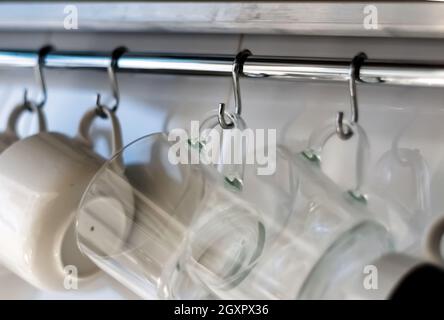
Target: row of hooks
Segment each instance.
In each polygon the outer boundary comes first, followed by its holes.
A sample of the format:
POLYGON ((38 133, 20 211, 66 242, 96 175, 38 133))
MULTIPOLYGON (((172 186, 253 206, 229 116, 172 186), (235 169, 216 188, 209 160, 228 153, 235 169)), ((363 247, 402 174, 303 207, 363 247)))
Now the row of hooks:
MULTIPOLYGON (((358 122, 359 117, 356 84, 358 82, 362 82, 360 78, 360 69, 364 62, 367 58, 366 54, 361 52, 356 55, 351 61, 349 71, 349 82, 350 102, 351 106, 348 124, 344 122, 344 111, 338 111, 336 118, 336 133, 341 139, 346 140, 352 137, 353 133, 352 126, 358 122)), ((111 85, 111 89, 114 102, 112 105, 108 106, 101 101, 101 94, 98 92, 96 100, 97 113, 101 118, 106 118, 105 108, 112 112, 116 112, 120 103, 120 93, 117 78, 118 60, 128 51, 126 47, 121 46, 112 51, 111 56, 110 63, 107 68, 107 72, 111 85)), ((49 45, 41 48, 38 52, 38 61, 35 68, 37 80, 41 90, 41 100, 37 102, 29 100, 28 95, 28 89, 24 90, 24 105, 28 110, 33 111, 32 107, 42 108, 45 104, 47 100, 47 88, 43 73, 43 69, 46 56, 55 48, 49 45)), ((242 110, 242 106, 240 86, 240 78, 243 74, 243 67, 247 58, 253 54, 248 50, 242 50, 236 55, 232 65, 231 71, 234 96, 234 113, 240 117, 242 110)), ((231 121, 226 119, 226 112, 225 103, 220 103, 218 109, 218 119, 220 126, 224 129, 231 129, 235 125, 231 121)))
MULTIPOLYGON (((110 80, 112 94, 114 101, 113 106, 106 106, 101 100, 101 94, 97 93, 96 103, 97 113, 100 117, 105 118, 107 117, 103 109, 106 108, 112 112, 116 112, 120 103, 120 95, 116 73, 119 58, 127 51, 126 47, 121 46, 112 51, 110 63, 107 69, 108 76, 110 80)), ((41 108, 46 104, 47 98, 47 87, 43 72, 44 62, 47 55, 54 50, 54 46, 48 45, 41 48, 38 52, 38 60, 35 69, 36 77, 41 90, 41 97, 40 101, 31 101, 28 97, 28 90, 24 89, 24 99, 23 104, 30 112, 35 108, 41 108)))

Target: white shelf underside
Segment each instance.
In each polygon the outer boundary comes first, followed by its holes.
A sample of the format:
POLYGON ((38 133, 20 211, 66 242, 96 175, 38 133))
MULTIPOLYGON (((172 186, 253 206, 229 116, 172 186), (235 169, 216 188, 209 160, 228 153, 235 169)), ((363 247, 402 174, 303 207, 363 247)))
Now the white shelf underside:
POLYGON ((274 34, 389 37, 424 37, 439 38, 444 36, 444 3, 434 2, 417 3, 365 3, 317 2, 313 3, 303 2, 279 2, 271 3, 237 2, 219 2, 150 2, 72 3, 59 2, 55 3, 0 3, 0 30, 43 30, 64 31, 64 20, 67 15, 64 11, 67 5, 77 5, 79 31, 168 32, 274 34), (368 29, 364 28, 365 8, 369 4, 376 5, 378 20, 378 29, 368 29))

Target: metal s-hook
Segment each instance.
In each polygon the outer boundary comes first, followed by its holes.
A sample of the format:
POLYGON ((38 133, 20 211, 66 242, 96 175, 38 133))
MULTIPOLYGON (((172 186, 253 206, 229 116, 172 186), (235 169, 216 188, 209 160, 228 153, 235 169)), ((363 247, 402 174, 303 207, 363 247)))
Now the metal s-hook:
MULTIPOLYGON (((363 63, 367 59, 367 55, 362 52, 355 56, 352 60, 350 65, 349 76, 349 87, 351 102, 351 108, 350 119, 349 121, 351 125, 358 122, 358 106, 357 95, 356 82, 360 81, 360 69, 363 63)), ((337 113, 336 122, 336 132, 339 137, 343 140, 347 140, 352 137, 353 131, 351 127, 343 122, 344 113, 341 111, 337 113)))
POLYGON ((101 102, 101 94, 99 93, 97 94, 96 103, 96 111, 99 116, 103 118, 107 118, 106 113, 102 110, 105 108, 109 109, 112 112, 116 112, 119 106, 120 100, 120 94, 117 80, 116 71, 118 67, 118 61, 123 54, 128 51, 126 47, 121 46, 112 51, 110 64, 107 69, 108 76, 110 80, 112 93, 114 100, 114 105, 111 107, 107 106, 101 102))
MULTIPOLYGON (((247 49, 246 49, 239 52, 236 56, 233 63, 232 68, 232 74, 233 88, 235 101, 235 114, 240 115, 242 110, 242 106, 240 88, 240 75, 242 75, 243 70, 243 66, 246 60, 252 53, 247 49)), ((228 122, 225 117, 225 104, 220 102, 218 110, 218 119, 220 126, 224 129, 230 129, 234 127, 234 122, 228 122)))
POLYGON ((26 88, 24 91, 24 97, 23 95, 24 100, 23 104, 29 111, 33 111, 32 104, 38 108, 42 108, 45 104, 47 100, 47 88, 43 72, 44 65, 47 54, 54 49, 50 44, 41 48, 38 52, 38 58, 37 63, 35 69, 35 75, 40 87, 41 91, 41 101, 37 102, 30 101, 28 97, 28 91, 26 88))

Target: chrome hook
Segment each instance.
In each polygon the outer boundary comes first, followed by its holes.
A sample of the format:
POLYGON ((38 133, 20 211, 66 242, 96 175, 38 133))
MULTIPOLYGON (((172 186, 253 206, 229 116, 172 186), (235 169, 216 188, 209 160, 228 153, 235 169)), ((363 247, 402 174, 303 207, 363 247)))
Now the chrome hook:
POLYGON ((24 106, 30 111, 34 110, 31 105, 34 104, 38 108, 42 108, 46 104, 47 98, 47 88, 45 79, 43 73, 43 69, 46 57, 48 53, 54 49, 52 46, 48 45, 41 48, 38 52, 38 58, 37 63, 35 69, 35 75, 41 89, 41 94, 42 98, 40 102, 34 102, 29 100, 28 95, 28 90, 25 88, 23 98, 24 100, 24 106))
MULTIPOLYGON (((360 76, 360 69, 363 63, 367 59, 367 55, 362 52, 355 56, 352 60, 350 65, 349 76, 349 87, 351 102, 350 124, 354 124, 358 122, 358 106, 357 95, 356 82, 361 81, 360 76)), ((353 131, 351 127, 343 122, 344 112, 341 111, 337 113, 336 120, 336 132, 342 140, 348 140, 353 135, 353 131)))
MULTIPOLYGON (((232 75, 233 87, 235 102, 235 114, 240 116, 242 109, 240 86, 239 80, 243 70, 243 66, 247 58, 253 53, 246 49, 239 52, 236 56, 233 62, 232 67, 232 75)), ((226 121, 225 116, 225 104, 220 102, 218 110, 218 119, 220 126, 224 129, 230 129, 234 127, 234 123, 226 121)))
POLYGON ((118 67, 118 61, 123 54, 128 51, 126 47, 121 46, 112 51, 110 64, 107 68, 108 77, 110 78, 112 94, 114 99, 114 104, 111 108, 107 106, 101 102, 101 94, 98 92, 96 100, 97 113, 100 117, 105 118, 107 117, 106 113, 102 110, 105 108, 109 109, 112 112, 116 112, 119 106, 120 102, 120 94, 117 80, 116 71, 118 67))

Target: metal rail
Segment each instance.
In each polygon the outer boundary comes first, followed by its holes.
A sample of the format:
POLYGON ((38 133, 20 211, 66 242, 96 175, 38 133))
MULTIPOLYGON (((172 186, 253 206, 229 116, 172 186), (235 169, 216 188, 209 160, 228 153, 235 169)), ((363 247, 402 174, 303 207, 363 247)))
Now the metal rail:
MULTIPOLYGON (((251 55, 246 61, 243 67, 243 76, 253 78, 271 78, 295 80, 347 81, 349 77, 351 59, 311 58, 259 56, 251 55)), ((148 53, 135 53, 127 52, 119 59, 117 65, 116 72, 157 73, 217 76, 231 76, 234 55, 182 54, 148 53)), ((388 61, 367 59, 360 69, 361 82, 397 85, 430 86, 444 87, 444 62, 410 61, 388 61)), ((55 51, 49 53, 44 59, 43 64, 44 68, 107 70, 111 60, 111 54, 100 52, 61 52, 55 51)), ((0 50, 0 67, 35 67, 38 63, 38 51, 8 50, 0 50)))

